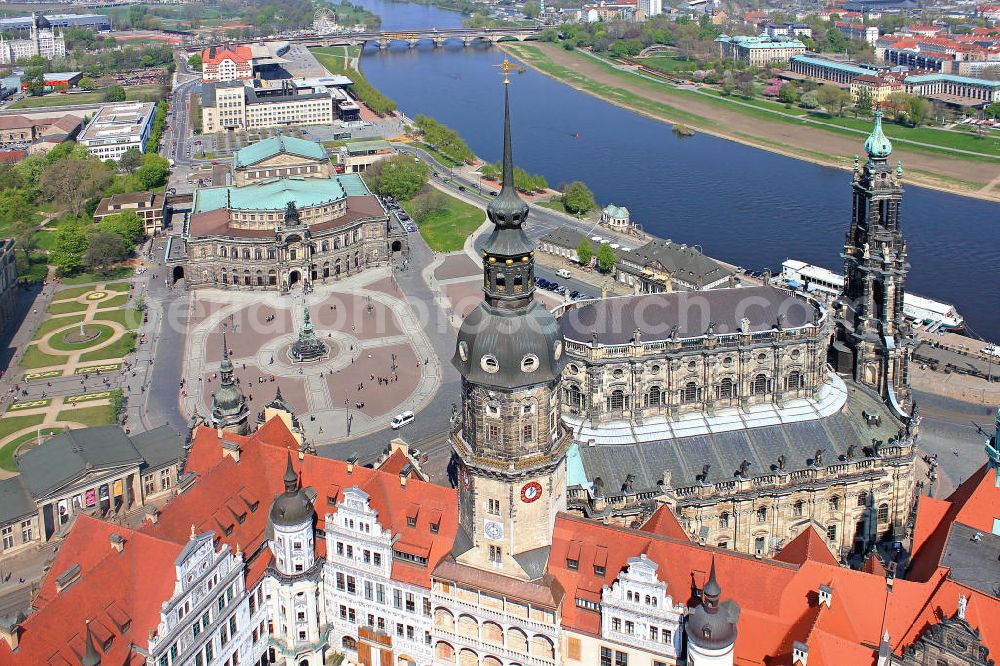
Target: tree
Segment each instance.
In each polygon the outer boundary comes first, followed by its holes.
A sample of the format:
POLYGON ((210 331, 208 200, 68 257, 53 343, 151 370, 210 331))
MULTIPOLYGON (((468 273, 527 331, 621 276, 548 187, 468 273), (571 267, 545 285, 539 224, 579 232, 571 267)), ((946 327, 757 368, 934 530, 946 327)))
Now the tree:
POLYGON ((10 227, 10 234, 15 242, 15 247, 22 250, 26 261, 30 262, 31 251, 36 247, 36 225, 33 216, 29 216, 29 209, 25 209, 22 214, 10 227))
POLYGON ((71 275, 79 271, 83 266, 83 255, 88 249, 88 241, 84 225, 79 222, 72 222, 61 225, 57 230, 53 249, 50 254, 50 260, 56 267, 60 275, 71 275))
POLYGON ((45 89, 44 74, 44 69, 40 66, 31 66, 26 68, 21 79, 23 83, 30 95, 37 96, 43 94, 45 89))
POLYGON ((438 190, 431 188, 426 188, 413 198, 409 207, 414 219, 420 224, 429 218, 444 210, 448 204, 448 196, 438 190))
POLYGON ((567 211, 571 213, 581 215, 595 208, 597 204, 593 194, 585 184, 579 181, 575 181, 566 187, 563 196, 563 204, 567 211))
POLYGON ((916 127, 924 123, 931 112, 931 104, 926 98, 914 96, 907 102, 907 114, 913 127, 916 127))
POLYGON ((540 12, 540 3, 536 0, 530 0, 524 3, 524 7, 523 12, 526 18, 533 19, 539 16, 540 12))
POLYGON ((107 90, 104 96, 104 102, 121 102, 126 100, 126 90, 120 85, 114 85, 107 90))
POLYGON ((806 92, 802 95, 799 101, 799 106, 805 109, 817 109, 820 105, 818 99, 817 92, 814 90, 806 92))
POLYGON ((116 234, 124 240, 128 247, 134 247, 138 241, 142 238, 145 232, 145 228, 144 221, 133 211, 126 211, 124 212, 115 214, 104 217, 97 226, 101 230, 116 234))
POLYGON ((873 99, 871 91, 867 87, 859 87, 857 97, 854 104, 855 118, 859 115, 866 115, 871 112, 873 104, 873 99))
POLYGON ((846 106, 849 100, 849 93, 833 85, 825 84, 819 87, 816 91, 817 100, 828 112, 838 116, 843 115, 843 110, 846 106))
POLYGON ((608 243, 602 243, 599 248, 597 254, 597 265, 600 271, 605 272, 611 271, 615 266, 617 259, 615 252, 608 243))
POLYGON ((989 118, 1000 119, 1000 101, 994 102, 987 106, 984 111, 985 117, 989 118))
POLYGON ((88 200, 98 195, 109 185, 113 178, 113 173, 102 163, 94 159, 70 157, 58 160, 46 167, 41 177, 41 187, 49 201, 64 203, 73 216, 78 217, 82 214, 88 200))
POLYGON ((786 83, 782 84, 779 90, 778 100, 786 104, 793 104, 797 102, 799 97, 798 91, 795 85, 787 81, 786 83))
POLYGON ((129 148, 119 159, 117 167, 121 172, 132 174, 136 172, 142 164, 142 153, 136 148, 129 148))
POLYGON ((584 266, 589 265, 593 257, 593 249, 591 243, 587 238, 583 238, 580 242, 576 249, 578 257, 579 263, 584 266))
POLYGON ((421 161, 417 161, 409 155, 398 155, 376 163, 377 167, 374 176, 374 188, 379 194, 391 196, 398 200, 407 200, 411 198, 428 182, 429 170, 425 163, 421 161))
POLYGON ((193 70, 198 71, 202 71, 203 64, 201 52, 193 54, 188 60, 187 63, 189 67, 193 70))
POLYGON ((136 170, 135 175, 138 180, 144 189, 150 190, 165 184, 169 175, 169 161, 158 154, 152 153, 147 153, 142 156, 141 161, 142 165, 136 170))
POLYGON ((93 78, 89 77, 84 77, 79 80, 78 86, 82 89, 90 91, 94 90, 96 87, 96 83, 93 78))
POLYGON ((98 230, 90 236, 88 246, 82 258, 86 265, 92 269, 103 273, 107 271, 112 265, 121 261, 127 257, 130 251, 122 237, 115 233, 103 230, 98 230))

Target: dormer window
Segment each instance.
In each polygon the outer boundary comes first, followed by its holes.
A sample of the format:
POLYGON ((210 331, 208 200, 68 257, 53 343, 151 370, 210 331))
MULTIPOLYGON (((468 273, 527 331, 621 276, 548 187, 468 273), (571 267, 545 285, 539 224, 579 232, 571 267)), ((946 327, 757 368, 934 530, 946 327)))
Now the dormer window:
POLYGON ((567 558, 566 563, 567 561, 567 568, 574 571, 578 570, 579 566, 579 562, 577 559, 573 559, 567 558))

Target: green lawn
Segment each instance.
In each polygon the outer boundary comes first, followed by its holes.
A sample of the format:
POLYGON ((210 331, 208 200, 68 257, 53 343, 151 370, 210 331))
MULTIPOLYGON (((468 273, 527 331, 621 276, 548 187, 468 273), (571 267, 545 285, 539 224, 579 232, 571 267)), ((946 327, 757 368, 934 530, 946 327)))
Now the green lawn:
POLYGON ((70 285, 74 285, 91 284, 104 282, 110 279, 119 279, 133 275, 133 269, 127 266, 122 266, 105 273, 99 273, 85 272, 69 277, 62 278, 63 284, 70 285))
POLYGON ((86 303, 82 303, 75 301, 58 301, 50 304, 47 310, 50 314, 56 315, 82 312, 86 310, 88 306, 86 303))
POLYGON ((143 315, 136 309, 120 309, 111 311, 98 311, 93 318, 96 321, 111 321, 119 323, 129 329, 137 329, 143 315))
POLYGON ((129 298, 128 294, 119 294, 109 299, 103 300, 97 305, 97 309, 101 310, 113 308, 119 308, 127 303, 129 298))
POLYGON ((78 298, 89 292, 94 290, 94 288, 90 286, 82 286, 80 287, 74 287, 63 289, 55 293, 53 297, 54 301, 66 300, 71 299, 78 298))
POLYGON ((125 292, 127 293, 130 289, 130 283, 126 282, 112 282, 105 285, 105 290, 109 291, 118 292, 125 292))
MULTIPOLYGON (((39 108, 87 104, 95 104, 103 102, 106 91, 102 89, 88 92, 65 94, 55 93, 37 97, 28 97, 12 104, 9 108, 14 109, 39 108)), ((160 88, 158 84, 125 87, 127 99, 131 101, 136 100, 143 100, 148 95, 157 93, 160 88)))
MULTIPOLYGON (((432 214, 418 224, 421 235, 434 252, 451 252, 461 250, 468 236, 485 221, 486 216, 483 210, 447 195, 447 205, 441 210, 432 214)), ((412 214, 410 202, 403 202, 403 207, 412 214)))
POLYGON ((61 365, 67 361, 67 356, 58 355, 51 355, 40 351, 36 345, 32 344, 27 347, 19 365, 25 369, 34 369, 44 367, 61 365))
MULTIPOLYGON (((0 468, 13 472, 17 472, 17 467, 13 457, 20 447, 28 443, 34 443, 38 436, 38 431, 22 435, 4 445, 0 450, 0 468)), ((64 428, 58 427, 47 427, 41 429, 41 433, 43 441, 50 436, 63 432, 64 428)))
POLYGON ((651 56, 651 57, 636 59, 637 62, 648 67, 662 71, 666 73, 671 73, 679 71, 689 71, 697 69, 697 62, 688 60, 684 60, 678 57, 666 56, 651 56))
POLYGON ((349 58, 355 58, 359 56, 360 52, 360 47, 335 46, 309 49, 320 63, 329 71, 334 74, 342 74, 345 69, 345 55, 349 58))
POLYGON ((33 340, 39 340, 47 334, 60 328, 81 322, 85 315, 81 313, 68 316, 51 318, 44 321, 40 324, 36 330, 33 340))
POLYGON ((56 234, 49 230, 44 229, 37 231, 34 235, 34 239, 35 247, 39 250, 50 252, 54 249, 56 240, 56 234))
POLYGON ((57 419, 61 421, 79 423, 89 427, 112 424, 116 423, 114 408, 111 404, 89 407, 81 407, 64 409, 57 414, 57 419))
MULTIPOLYGON (((107 325, 94 323, 85 324, 85 330, 89 335, 96 329, 98 333, 98 337, 84 342, 76 343, 67 342, 63 338, 63 334, 54 335, 49 341, 50 346, 60 351, 72 352, 98 345, 109 339, 114 333, 114 329, 107 325)), ((70 329, 67 333, 74 331, 76 329, 70 329)))
POLYGON ((38 425, 42 423, 44 419, 44 414, 34 414, 36 415, 14 416, 4 416, 0 417, 0 440, 19 430, 24 428, 38 425))
POLYGON ((130 352, 135 348, 136 336, 135 332, 129 331, 116 341, 103 348, 82 354, 79 360, 83 362, 96 361, 108 359, 120 359, 130 352))

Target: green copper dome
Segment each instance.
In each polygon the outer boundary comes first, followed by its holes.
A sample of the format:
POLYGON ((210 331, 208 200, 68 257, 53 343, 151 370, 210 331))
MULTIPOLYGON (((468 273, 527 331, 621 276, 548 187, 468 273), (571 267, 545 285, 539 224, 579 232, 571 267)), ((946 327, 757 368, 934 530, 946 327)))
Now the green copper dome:
POLYGON ((866 151, 871 158, 884 159, 888 157, 892 151, 892 145, 884 133, 882 127, 882 113, 880 109, 876 109, 874 116, 874 126, 864 145, 866 151))

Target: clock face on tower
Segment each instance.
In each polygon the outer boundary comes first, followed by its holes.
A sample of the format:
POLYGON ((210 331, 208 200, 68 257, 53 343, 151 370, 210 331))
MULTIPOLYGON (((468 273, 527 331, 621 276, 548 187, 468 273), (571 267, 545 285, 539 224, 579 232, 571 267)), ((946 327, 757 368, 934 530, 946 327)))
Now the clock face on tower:
POLYGON ((488 520, 484 522, 484 533, 487 538, 491 540, 498 541, 502 540, 504 537, 504 528, 503 524, 495 521, 488 520))
POLYGON ((542 486, 537 482, 533 481, 524 485, 521 490, 521 500, 526 503, 530 503, 535 501, 542 495, 542 486))

